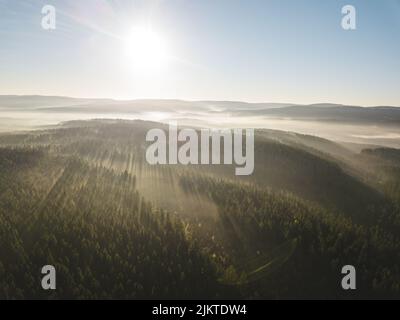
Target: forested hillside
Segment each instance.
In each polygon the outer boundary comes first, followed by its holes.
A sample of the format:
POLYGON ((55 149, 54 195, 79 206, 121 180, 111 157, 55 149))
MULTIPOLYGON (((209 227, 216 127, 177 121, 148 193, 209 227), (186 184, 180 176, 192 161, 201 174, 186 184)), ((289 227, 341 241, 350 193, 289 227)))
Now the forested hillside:
POLYGON ((255 174, 247 178, 234 177, 232 166, 187 166, 177 165, 149 166, 145 160, 145 134, 149 128, 160 127, 157 123, 138 121, 99 120, 70 122, 53 129, 0 135, 0 299, 41 298, 46 299, 69 298, 359 298, 399 297, 400 293, 400 190, 395 173, 399 174, 398 150, 368 150, 356 153, 324 139, 272 131, 256 131, 255 174), (57 272, 57 291, 43 291, 40 285, 41 267, 46 264, 55 265, 57 272), (356 265, 358 289, 347 293, 340 286, 342 265, 356 265))

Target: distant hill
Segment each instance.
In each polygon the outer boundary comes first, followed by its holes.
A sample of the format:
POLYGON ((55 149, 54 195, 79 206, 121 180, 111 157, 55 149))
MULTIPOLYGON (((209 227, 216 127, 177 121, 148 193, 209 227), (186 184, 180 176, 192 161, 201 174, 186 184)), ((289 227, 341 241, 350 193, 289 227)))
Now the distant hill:
POLYGON ((33 96, 0 96, 0 132, 8 132, 48 128, 63 122, 75 120, 106 119, 117 119, 155 121, 166 123, 173 121, 185 126, 208 128, 248 128, 271 129, 283 131, 294 132, 327 139, 331 141, 373 146, 381 146, 393 148, 400 148, 400 107, 362 107, 331 104, 296 105, 287 103, 252 103, 236 101, 195 101, 156 99, 124 100, 100 99, 88 99, 61 97, 33 96))
POLYGON ((231 101, 194 101, 174 100, 152 99, 130 100, 94 99, 87 99, 45 96, 0 96, 0 111, 36 111, 52 113, 58 112, 114 114, 139 114, 147 112, 179 112, 187 118, 196 118, 205 114, 204 112, 221 116, 242 117, 262 116, 276 118, 287 118, 301 120, 359 123, 397 124, 400 122, 400 108, 387 106, 367 107, 351 106, 325 103, 324 104, 301 105, 282 103, 254 103, 231 101))
POLYGON ((277 117, 286 117, 299 120, 312 120, 334 122, 359 123, 382 124, 396 125, 400 123, 400 108, 396 107, 358 107, 352 106, 317 104, 319 105, 297 106, 292 106, 280 108, 256 110, 257 111, 250 111, 246 114, 253 114, 277 117))

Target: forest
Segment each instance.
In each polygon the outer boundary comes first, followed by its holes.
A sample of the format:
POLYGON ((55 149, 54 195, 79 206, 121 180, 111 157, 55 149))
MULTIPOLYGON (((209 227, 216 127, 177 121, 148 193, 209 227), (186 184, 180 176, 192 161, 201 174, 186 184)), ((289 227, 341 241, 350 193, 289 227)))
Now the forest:
POLYGON ((168 299, 287 299, 304 298, 327 299, 400 298, 400 150, 391 148, 367 147, 360 151, 326 139, 287 132, 261 129, 255 131, 255 167, 253 176, 235 177, 233 165, 150 165, 145 161, 146 131, 163 125, 154 122, 119 120, 69 121, 53 128, 0 135, 0 299, 168 299), (42 265, 54 265, 57 271, 57 290, 44 291, 40 285, 42 265), (344 291, 341 286, 341 268, 345 265, 354 265, 357 271, 357 290, 344 291))

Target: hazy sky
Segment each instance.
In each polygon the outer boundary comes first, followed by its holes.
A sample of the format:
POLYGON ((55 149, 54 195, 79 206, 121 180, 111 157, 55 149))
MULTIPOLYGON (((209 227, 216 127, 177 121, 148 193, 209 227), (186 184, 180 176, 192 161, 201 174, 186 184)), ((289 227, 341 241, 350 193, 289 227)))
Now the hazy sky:
MULTIPOLYGON (((199 0, 117 0, 113 1, 99 0, 0 0, 0 94, 29 94, 62 95, 82 97, 105 97, 121 99, 136 98, 167 98, 307 103, 326 102, 366 105, 400 105, 400 0, 199 0), (129 35, 132 30, 151 27, 161 47, 138 57, 129 55, 129 35), (355 6, 357 13, 357 31, 344 31, 341 26, 341 7, 347 4, 355 6), (47 4, 56 6, 56 30, 44 30, 41 25, 42 7, 47 4), (154 62, 155 68, 140 67, 141 62, 154 62), (163 53, 162 63, 155 62, 161 49, 163 53)), ((135 45, 143 45, 136 40, 135 45)))

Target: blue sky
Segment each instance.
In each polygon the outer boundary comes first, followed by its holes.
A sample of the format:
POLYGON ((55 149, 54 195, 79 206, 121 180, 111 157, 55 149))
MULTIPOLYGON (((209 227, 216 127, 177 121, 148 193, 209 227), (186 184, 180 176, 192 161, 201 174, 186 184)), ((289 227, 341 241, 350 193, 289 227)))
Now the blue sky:
POLYGON ((37 94, 85 97, 104 97, 121 99, 142 98, 174 98, 194 100, 232 100, 305 103, 329 102, 362 105, 400 105, 400 0, 164 0, 120 1, 90 0, 0 0, 0 94, 37 94), (135 69, 134 65, 141 64, 125 53, 125 36, 129 30, 140 25, 150 25, 168 49, 168 61, 158 70, 135 69), (357 30, 347 32, 341 28, 341 8, 349 3, 357 9, 357 30), (57 30, 46 31, 41 28, 41 8, 48 3, 57 9, 57 30))

